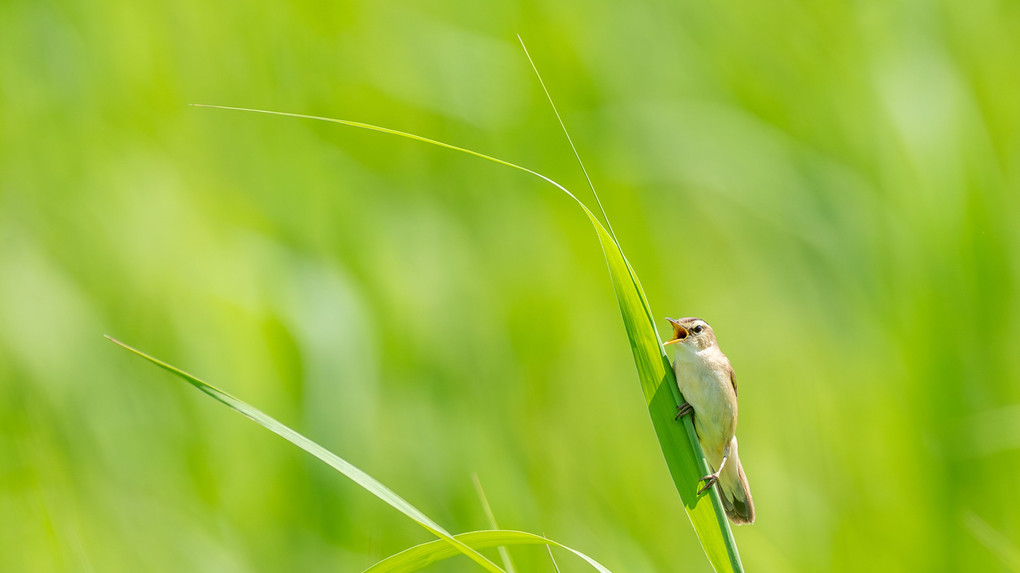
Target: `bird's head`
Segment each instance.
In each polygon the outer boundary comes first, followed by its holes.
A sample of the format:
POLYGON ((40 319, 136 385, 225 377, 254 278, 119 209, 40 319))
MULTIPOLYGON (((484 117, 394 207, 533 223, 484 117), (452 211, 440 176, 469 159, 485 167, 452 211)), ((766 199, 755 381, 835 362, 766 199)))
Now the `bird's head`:
POLYGON ((704 320, 694 317, 689 317, 678 319, 666 318, 672 324, 674 331, 674 338, 664 343, 664 345, 680 344, 684 348, 694 352, 712 347, 717 344, 713 330, 704 320))

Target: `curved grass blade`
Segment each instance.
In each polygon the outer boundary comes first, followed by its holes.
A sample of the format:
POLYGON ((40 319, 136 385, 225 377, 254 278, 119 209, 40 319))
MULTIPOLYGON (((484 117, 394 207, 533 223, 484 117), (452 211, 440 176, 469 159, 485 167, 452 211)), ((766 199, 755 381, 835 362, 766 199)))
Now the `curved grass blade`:
MULTIPOLYGON (((666 417, 672 414, 669 404, 678 405, 685 402, 676 383, 675 376, 655 326, 654 315, 636 273, 627 260, 598 194, 549 91, 522 38, 517 35, 523 50, 540 84, 596 200, 609 230, 608 235, 616 250, 611 256, 612 246, 606 244, 606 236, 597 228, 612 278, 638 370, 645 366, 645 374, 639 374, 653 423, 672 476, 708 557, 717 570, 743 570, 729 523, 724 515, 718 493, 713 489, 710 494, 716 524, 703 512, 691 511, 690 502, 697 504, 697 492, 694 486, 699 476, 691 476, 692 465, 679 463, 666 450, 684 450, 675 424, 666 417), (627 300, 635 295, 639 300, 648 324, 641 325, 640 314, 627 300), (714 525, 718 526, 726 551, 722 551, 713 533, 714 525), (629 276, 631 283, 618 279, 624 272, 629 276), (660 371, 656 362, 664 362, 665 372, 660 371), (667 387, 669 396, 665 393, 658 397, 663 386, 667 387), (651 383, 657 380, 663 381, 653 390, 651 383), (657 353, 662 357, 660 361, 653 359, 657 353), (654 337, 654 343, 649 336, 650 332, 654 337)), ((683 424, 690 447, 689 456, 704 476, 710 472, 691 420, 688 416, 683 424)))
MULTIPOLYGON (((601 573, 611 573, 607 568, 585 554, 545 537, 525 532, 510 530, 484 530, 455 535, 455 539, 475 549, 481 549, 511 545, 552 545, 566 550, 579 557, 601 573)), ((389 557, 367 569, 362 573, 407 573, 419 570, 436 562, 459 555, 450 545, 437 540, 412 547, 389 557)))
POLYGON ((358 468, 254 407, 175 367, 140 351, 111 337, 107 336, 109 340, 181 378, 199 390, 254 421, 329 465, 383 501, 418 523, 427 530, 441 539, 437 542, 446 546, 454 553, 463 553, 486 569, 494 573, 505 573, 504 571, 478 552, 454 537, 439 525, 394 492, 358 468))
POLYGON ((193 104, 194 106, 324 121, 397 136, 460 152, 531 174, 554 186, 575 201, 592 223, 602 247, 620 307, 642 389, 659 443, 672 478, 696 533, 711 564, 719 572, 742 572, 743 568, 732 532, 716 488, 699 497, 696 492, 697 480, 710 472, 691 420, 686 416, 681 424, 673 421, 677 406, 683 402, 670 363, 656 329, 649 303, 638 278, 616 241, 587 206, 563 186, 545 175, 519 165, 471 150, 417 135, 359 122, 301 114, 225 106, 193 104))
POLYGON ((583 173, 606 223, 608 230, 614 241, 618 243, 616 236, 606 212, 596 191, 591 178, 588 173, 560 114, 544 81, 521 36, 518 33, 517 37, 528 60, 541 86, 565 136, 583 173))
POLYGON ((685 416, 683 424, 673 421, 680 397, 674 374, 657 332, 649 323, 646 316, 647 306, 640 285, 618 247, 604 228, 596 227, 609 269, 652 422, 673 481, 706 554, 716 571, 743 571, 739 555, 716 488, 709 489, 709 495, 699 497, 696 490, 699 478, 710 473, 690 418, 685 416))

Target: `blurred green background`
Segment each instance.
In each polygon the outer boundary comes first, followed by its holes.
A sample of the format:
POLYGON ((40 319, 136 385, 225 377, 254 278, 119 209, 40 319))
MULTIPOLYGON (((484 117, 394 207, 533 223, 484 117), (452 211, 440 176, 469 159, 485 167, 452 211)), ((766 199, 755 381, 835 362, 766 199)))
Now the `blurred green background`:
MULTIPOLYGON (((247 106, 368 121, 477 149, 542 171, 590 201, 590 194, 514 36, 522 33, 560 106, 658 316, 699 315, 712 324, 740 379, 740 450, 758 508, 758 523, 734 531, 749 571, 1020 570, 1020 310, 1020 7, 1015 2, 601 1, 498 3, 455 1, 259 3, 5 0, 0 3, 0 571, 357 571, 430 535, 321 463, 103 339, 107 333, 159 356, 253 403, 355 463, 455 532, 487 527, 469 476, 477 471, 502 526, 547 534, 622 572, 709 570, 658 451, 600 249, 587 220, 568 198, 535 178, 454 153, 337 125, 189 107, 189 102, 247 106)), ((553 571, 542 547, 512 550, 522 571, 553 571)), ((475 570, 463 557, 432 570, 475 570)), ((565 571, 587 570, 565 554, 558 560, 565 571)))

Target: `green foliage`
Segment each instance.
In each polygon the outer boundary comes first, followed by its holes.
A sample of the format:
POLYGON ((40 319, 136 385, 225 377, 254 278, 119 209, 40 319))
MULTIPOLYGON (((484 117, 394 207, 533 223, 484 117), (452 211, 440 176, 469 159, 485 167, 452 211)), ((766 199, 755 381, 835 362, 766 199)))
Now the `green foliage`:
POLYGON ((609 268, 652 422, 674 483, 682 499, 707 556, 717 571, 743 571, 740 558, 716 488, 711 488, 709 496, 699 497, 696 492, 699 478, 710 473, 690 418, 685 416, 683 425, 673 420, 677 407, 682 402, 672 368, 657 333, 652 324, 652 314, 641 285, 618 245, 604 228, 588 213, 598 234, 609 268))
MULTIPOLYGON (((367 569, 364 573, 406 573, 419 570, 442 560, 458 555, 456 549, 449 544, 440 540, 426 543, 413 547, 392 556, 367 569)), ((524 532, 508 530, 485 530, 460 534, 453 536, 459 541, 476 549, 481 549, 501 546, 524 545, 540 545, 555 546, 571 552, 599 571, 609 573, 607 569, 589 557, 575 550, 544 537, 524 532)))
POLYGON ((716 490, 712 489, 706 503, 702 503, 696 493, 699 477, 710 473, 690 419, 685 417, 684 424, 673 423, 672 417, 677 405, 682 402, 669 361, 653 324, 652 313, 638 279, 626 259, 620 246, 588 208, 562 185, 535 171, 473 151, 416 135, 359 122, 299 114, 208 105, 198 105, 204 107, 325 121, 398 136, 465 153, 534 175, 553 185, 574 199, 590 220, 602 245, 638 371, 641 385, 658 438, 676 487, 682 498, 707 555, 717 571, 742 571, 740 558, 716 490))
MULTIPOLYGON (((243 401, 171 365, 108 336, 111 341, 182 379, 207 395, 283 438, 322 461, 441 539, 435 543, 427 543, 408 549, 382 561, 365 571, 375 573, 417 570, 434 562, 460 554, 464 554, 486 569, 498 573, 513 571, 512 566, 502 570, 476 550, 496 546, 528 544, 554 545, 573 553, 602 573, 612 573, 591 558, 576 550, 544 537, 517 531, 495 530, 452 535, 404 499, 363 471, 304 436, 243 401)), ((483 502, 491 520, 495 521, 482 493, 483 502)), ((508 563, 505 551, 500 551, 508 563)))
POLYGON ((710 473, 689 417, 681 424, 673 423, 673 414, 682 400, 664 348, 653 325, 652 314, 640 283, 616 241, 588 208, 573 194, 561 185, 541 174, 527 168, 473 151, 416 135, 359 122, 289 113, 218 106, 201 105, 207 107, 325 121, 398 136, 465 153, 534 175, 553 185, 573 199, 588 217, 599 238, 609 269, 638 371, 641 385, 667 465, 707 555, 717 571, 742 571, 740 557, 716 489, 712 488, 704 504, 696 493, 699 478, 710 473))
POLYGON ((420 511, 398 495, 363 471, 309 439, 241 400, 175 367, 108 336, 111 341, 177 376, 209 396, 283 438, 322 461, 438 537, 456 551, 464 554, 489 571, 501 573, 501 569, 469 546, 454 537, 420 511))
MULTIPOLYGON (((547 78, 665 337, 663 316, 696 315, 711 323, 740 380, 740 455, 759 509, 756 525, 732 529, 747 571, 996 571, 1015 563, 1020 533, 1020 414, 1019 212, 1020 70, 1020 15, 1010 2, 774 2, 743 0, 525 3, 409 0, 261 3, 4 0, 0 5, 0 523, 0 567, 0 571, 204 572, 359 571, 432 535, 296 449, 183 387, 162 382, 96 334, 109 331, 218 382, 371 473, 453 533, 489 528, 467 477, 477 471, 502 527, 545 534, 594 555, 612 571, 711 571, 662 463, 606 276, 606 263, 577 207, 529 176, 362 131, 189 108, 188 103, 213 102, 360 119, 427 135, 528 166, 580 193, 586 184, 513 36, 522 32, 547 78)), ((519 571, 553 571, 542 546, 510 547, 519 571)), ((434 573, 458 572, 475 564, 459 557, 434 564, 434 573)), ((564 573, 589 567, 555 550, 564 573)))
MULTIPOLYGON (((499 530, 499 527, 491 507, 477 474, 472 474, 472 478, 481 503, 489 523, 491 530, 499 530)), ((509 551, 503 546, 499 546, 497 549, 505 571, 508 573, 516 573, 516 569, 513 564, 509 551)))

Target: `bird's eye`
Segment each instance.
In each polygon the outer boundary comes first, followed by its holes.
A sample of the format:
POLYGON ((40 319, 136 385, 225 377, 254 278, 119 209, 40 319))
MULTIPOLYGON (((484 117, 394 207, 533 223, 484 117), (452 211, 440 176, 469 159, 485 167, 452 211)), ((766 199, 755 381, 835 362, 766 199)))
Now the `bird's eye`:
POLYGON ((703 326, 701 325, 697 325, 691 330, 696 334, 700 334, 703 330, 703 326))

